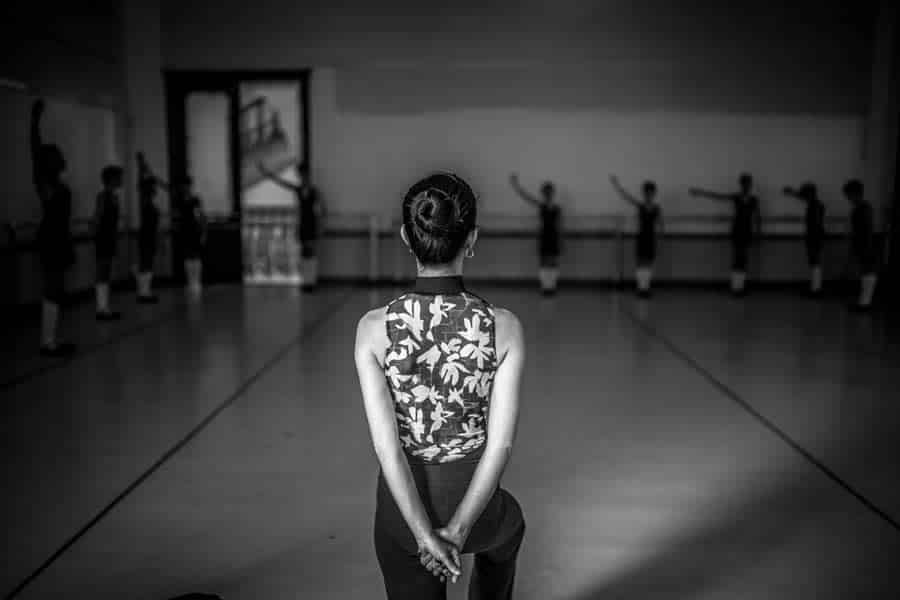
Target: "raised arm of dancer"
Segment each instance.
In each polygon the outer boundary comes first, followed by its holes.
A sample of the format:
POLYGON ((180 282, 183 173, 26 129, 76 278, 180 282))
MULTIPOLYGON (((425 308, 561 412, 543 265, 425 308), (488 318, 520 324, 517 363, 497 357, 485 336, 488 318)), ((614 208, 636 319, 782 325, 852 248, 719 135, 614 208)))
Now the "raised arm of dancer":
POLYGON ((517 174, 514 173, 510 175, 509 181, 515 192, 525 201, 536 206, 540 204, 540 202, 538 198, 523 188, 521 185, 517 174))
POLYGON ((170 193, 170 184, 166 182, 154 174, 142 152, 137 152, 138 172, 139 179, 145 177, 151 177, 158 187, 170 193))
POLYGON ((496 338, 498 342, 498 355, 501 361, 496 373, 487 426, 487 439, 485 449, 464 496, 446 527, 438 530, 439 534, 461 549, 464 545, 469 533, 494 493, 510 457, 515 436, 519 407, 519 389, 525 354, 524 338, 521 324, 515 315, 503 309, 496 309, 496 338), (505 348, 500 345, 505 342, 505 348))
POLYGON ((267 179, 286 189, 296 193, 300 188, 300 187, 280 177, 267 168, 262 162, 257 162, 257 167, 262 175, 267 179))
POLYGON ((640 204, 637 198, 628 192, 620 183, 616 175, 610 175, 610 182, 615 190, 623 200, 633 205, 633 206, 637 206, 640 204))
POLYGON ((386 482, 396 503, 420 549, 438 560, 455 578, 460 575, 460 563, 457 549, 438 536, 431 523, 417 489, 405 454, 400 446, 393 399, 386 383, 383 369, 379 358, 389 345, 384 325, 384 309, 377 309, 365 314, 358 324, 355 347, 355 360, 372 442, 386 482))
POLYGON ((325 219, 327 215, 327 207, 317 189, 313 188, 312 192, 314 200, 313 210, 317 218, 317 236, 321 237, 324 233, 325 229, 325 219))
POLYGON ((196 196, 196 203, 193 210, 198 224, 199 224, 201 239, 204 244, 206 242, 208 234, 208 219, 202 204, 202 201, 199 196, 196 196))
POLYGON ((45 107, 43 100, 36 100, 32 106, 30 128, 30 147, 32 166, 33 183, 38 189, 38 193, 41 194, 41 184, 44 176, 40 162, 40 149, 42 145, 42 141, 40 129, 40 123, 45 107))
POLYGON ((690 196, 701 197, 715 200, 726 201, 730 201, 735 198, 736 194, 732 193, 723 193, 693 187, 689 189, 690 196))

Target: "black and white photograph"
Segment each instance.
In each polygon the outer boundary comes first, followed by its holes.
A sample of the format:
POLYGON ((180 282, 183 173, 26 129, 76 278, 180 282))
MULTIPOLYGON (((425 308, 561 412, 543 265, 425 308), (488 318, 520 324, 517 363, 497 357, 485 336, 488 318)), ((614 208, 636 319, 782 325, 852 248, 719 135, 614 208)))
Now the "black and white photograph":
POLYGON ((0 8, 0 458, 0 597, 12 600, 891 600, 900 598, 900 6, 892 0, 456 0, 57 1, 9 3, 0 8))

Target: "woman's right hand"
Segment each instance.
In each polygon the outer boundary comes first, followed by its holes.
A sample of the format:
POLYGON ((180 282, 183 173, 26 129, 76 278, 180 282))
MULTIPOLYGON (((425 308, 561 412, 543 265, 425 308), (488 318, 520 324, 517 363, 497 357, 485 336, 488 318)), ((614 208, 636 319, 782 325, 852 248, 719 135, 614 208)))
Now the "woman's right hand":
POLYGON ((443 539, 433 531, 427 536, 418 542, 420 561, 424 567, 442 580, 447 577, 454 583, 461 574, 461 565, 459 551, 453 544, 443 539))

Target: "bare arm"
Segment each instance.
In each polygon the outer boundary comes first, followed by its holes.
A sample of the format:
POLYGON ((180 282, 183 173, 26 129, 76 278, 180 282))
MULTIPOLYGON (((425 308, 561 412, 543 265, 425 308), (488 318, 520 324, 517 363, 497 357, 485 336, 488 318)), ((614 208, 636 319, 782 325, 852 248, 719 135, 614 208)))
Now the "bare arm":
POLYGON ((41 191, 40 186, 43 178, 43 174, 39 160, 40 148, 43 142, 41 137, 40 124, 44 109, 44 102, 41 100, 36 100, 32 106, 30 129, 30 148, 32 164, 33 183, 38 189, 39 195, 41 191))
POLYGON ((472 527, 480 516, 496 489, 510 457, 515 436, 519 407, 519 389, 525 354, 524 338, 521 323, 511 312, 497 310, 497 340, 506 340, 506 350, 495 377, 487 426, 487 440, 485 450, 480 459, 468 488, 454 515, 441 532, 459 547, 464 544, 472 527))
POLYGON ((615 175, 610 176, 610 181, 613 187, 623 200, 635 206, 639 205, 638 199, 624 189, 615 175))
POLYGON ((512 174, 510 177, 510 183, 516 193, 524 200, 529 203, 538 206, 540 202, 537 197, 530 193, 522 187, 516 174, 512 174))
POLYGON ((300 187, 280 177, 268 169, 262 162, 258 162, 257 167, 262 175, 267 179, 278 185, 295 193, 299 192, 300 187))
POLYGON ((803 199, 800 194, 799 191, 789 186, 783 188, 782 192, 784 195, 792 197, 798 199, 803 199))
POLYGON ((170 192, 170 185, 153 173, 142 152, 138 152, 137 156, 139 180, 147 177, 152 178, 155 184, 167 192, 170 192))
POLYGON ((690 188, 689 192, 692 196, 724 201, 733 201, 737 195, 733 193, 723 193, 697 188, 690 188))
POLYGON ((355 361, 373 445, 387 485, 419 547, 440 561, 456 577, 460 572, 458 557, 452 555, 449 546, 436 535, 418 492, 405 454, 400 445, 392 396, 387 386, 379 357, 388 346, 387 336, 384 330, 384 309, 372 311, 362 318, 357 329, 355 352, 355 361))
POLYGON ((200 228, 201 238, 205 244, 207 238, 208 228, 208 220, 204 211, 200 197, 195 196, 196 202, 194 208, 193 207, 195 217, 200 228))

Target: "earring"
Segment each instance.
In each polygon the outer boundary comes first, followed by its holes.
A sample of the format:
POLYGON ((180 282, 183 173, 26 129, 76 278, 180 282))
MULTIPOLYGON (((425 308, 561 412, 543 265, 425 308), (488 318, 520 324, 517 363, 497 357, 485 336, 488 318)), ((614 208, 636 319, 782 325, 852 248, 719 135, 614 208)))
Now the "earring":
POLYGON ((470 259, 474 257, 475 256, 474 249, 474 248, 470 246, 466 251, 465 256, 465 257, 470 259))

